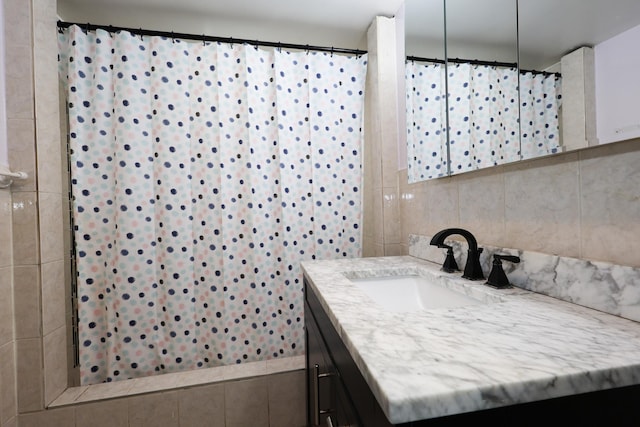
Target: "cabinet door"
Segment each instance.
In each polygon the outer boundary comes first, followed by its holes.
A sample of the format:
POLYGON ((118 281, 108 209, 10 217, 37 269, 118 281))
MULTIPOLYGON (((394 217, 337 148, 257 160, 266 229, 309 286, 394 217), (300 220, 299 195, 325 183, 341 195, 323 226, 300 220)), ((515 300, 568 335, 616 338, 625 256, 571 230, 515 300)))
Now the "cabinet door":
MULTIPOLYGON (((335 369, 326 351, 325 346, 318 328, 313 319, 313 316, 309 313, 305 318, 306 337, 307 395, 307 416, 309 426, 324 426, 328 425, 327 417, 335 412, 336 404, 335 381, 335 369)), ((336 418, 334 414, 332 421, 335 427, 336 427, 336 418)))
POLYGON ((357 427, 360 425, 355 410, 351 404, 344 387, 338 385, 335 390, 336 394, 336 408, 335 417, 337 421, 333 423, 333 427, 357 427))

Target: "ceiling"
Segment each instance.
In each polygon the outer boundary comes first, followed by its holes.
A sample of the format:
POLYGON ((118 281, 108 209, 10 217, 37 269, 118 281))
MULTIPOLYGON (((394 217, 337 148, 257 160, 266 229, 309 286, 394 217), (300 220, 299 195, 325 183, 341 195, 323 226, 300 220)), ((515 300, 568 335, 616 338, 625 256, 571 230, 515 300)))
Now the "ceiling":
MULTIPOLYGON (((99 24, 264 41, 366 49, 366 30, 376 15, 393 16, 405 5, 405 0, 135 0, 57 0, 59 17, 65 21, 99 24)), ((564 54, 580 46, 592 46, 640 24, 640 0, 519 0, 520 52, 522 63, 528 67, 542 68, 551 64, 564 54)), ((450 46, 450 56, 502 61, 515 60, 515 0, 447 0, 447 34, 469 49, 473 40, 472 54, 450 46), (478 54, 483 47, 486 53, 478 54)), ((424 40, 432 40, 436 49, 442 49, 442 35, 444 31, 442 0, 406 0, 405 18, 407 37, 407 54, 426 56, 420 51, 430 44, 424 40)))
MULTIPOLYGON (((640 24, 640 0, 518 0, 518 9, 520 41, 520 59, 526 68, 545 68, 558 60, 562 55, 582 46, 594 46, 612 37, 640 24)), ((509 55, 514 63, 516 55, 515 34, 516 1, 512 0, 447 0, 446 7, 448 37, 457 40, 460 44, 473 45, 473 55, 456 48, 449 52, 450 56, 474 59, 509 61, 509 55), (496 48, 508 49, 502 58, 496 48), (487 57, 476 55, 485 47, 487 57)), ((428 56, 421 49, 429 43, 424 40, 440 40, 444 30, 442 1, 438 0, 406 0, 407 53, 419 56, 428 56)), ((442 44, 432 44, 431 52, 435 49, 443 50, 442 44)))
POLYGON ((403 4, 403 0, 178 0, 58 0, 58 13, 60 18, 66 21, 149 29, 255 40, 348 48, 366 48, 366 30, 376 15, 392 17, 403 4))

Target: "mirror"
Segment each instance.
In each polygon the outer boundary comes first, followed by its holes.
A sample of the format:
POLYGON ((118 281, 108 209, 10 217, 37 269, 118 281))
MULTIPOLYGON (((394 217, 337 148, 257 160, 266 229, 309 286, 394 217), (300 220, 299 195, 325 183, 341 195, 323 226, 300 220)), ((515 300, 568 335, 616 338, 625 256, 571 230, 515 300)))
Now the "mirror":
POLYGON ((445 24, 444 0, 429 1, 407 0, 405 11, 413 16, 405 18, 405 50, 411 53, 405 65, 406 101, 407 157, 408 161, 407 170, 410 182, 416 182, 448 175, 447 123, 445 97, 445 45, 444 40, 445 24), (420 20, 414 17, 421 16, 420 20))
POLYGON ((484 168, 520 159, 518 100, 517 4, 515 0, 487 0, 471 2, 464 0, 445 0, 445 7, 448 98, 447 96, 449 159, 450 175, 484 168))
POLYGON ((408 176, 410 183, 479 169, 520 159, 518 111, 517 30, 517 9, 515 0, 485 0, 479 3, 460 0, 433 1, 407 0, 405 4, 406 52, 411 53, 406 63, 408 176), (427 24, 419 17, 428 16, 427 24))
MULTIPOLYGON (((435 114, 433 105, 427 118, 437 131, 444 120, 446 136, 439 135, 436 143, 429 141, 425 126, 415 113, 426 106, 418 104, 414 89, 419 86, 407 78, 407 91, 413 90, 413 104, 407 107, 407 135, 410 154, 408 161, 409 183, 439 177, 614 141, 640 137, 640 120, 637 115, 637 100, 640 96, 640 80, 633 76, 640 64, 640 51, 635 47, 640 39, 640 3, 636 0, 488 0, 481 2, 458 0, 433 0, 425 2, 445 9, 446 32, 440 33, 445 42, 448 95, 439 99, 446 104, 444 117, 435 114), (494 75, 482 85, 475 87, 488 74, 494 75)), ((428 42, 422 43, 421 30, 438 27, 432 11, 424 16, 425 0, 405 0, 406 53, 410 57, 417 56, 434 57, 424 53, 424 46, 435 46, 436 35, 429 33, 428 42)))
MULTIPOLYGON (((640 95, 640 83, 636 71, 640 65, 640 52, 637 48, 640 37, 640 1, 633 0, 518 0, 519 12, 519 60, 521 68, 559 72, 562 76, 562 93, 559 142, 558 151, 567 151, 595 145, 640 137, 640 120, 637 113, 637 100, 640 95)), ((526 89, 523 81, 521 95, 526 89)), ((525 126, 527 122, 523 117, 522 122, 525 126)))

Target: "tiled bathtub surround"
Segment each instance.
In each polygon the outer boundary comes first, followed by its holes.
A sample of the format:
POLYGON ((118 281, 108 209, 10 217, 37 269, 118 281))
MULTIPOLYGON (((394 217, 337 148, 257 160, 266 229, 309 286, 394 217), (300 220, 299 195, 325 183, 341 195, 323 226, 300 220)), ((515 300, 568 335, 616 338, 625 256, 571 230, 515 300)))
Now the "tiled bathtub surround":
POLYGON ((250 378, 300 370, 304 368, 305 359, 303 355, 278 359, 246 363, 241 365, 227 365, 219 367, 199 369, 185 372, 179 372, 120 381, 96 384, 69 388, 49 406, 56 407, 81 403, 85 403, 107 399, 125 397, 154 392, 170 391, 174 389, 205 385, 232 380, 245 380, 250 378))
MULTIPOLYGON (((487 278, 492 268, 493 254, 506 254, 520 256, 521 262, 517 264, 503 261, 503 268, 512 284, 521 288, 640 322, 640 268, 636 268, 606 263, 507 248, 500 248, 478 243, 479 247, 485 248, 480 257, 484 273, 487 278)), ((431 237, 411 234, 409 238, 409 252, 412 256, 438 263, 443 263, 445 251, 429 244, 431 237)), ((461 269, 466 264, 467 243, 454 240, 447 241, 453 248, 457 262, 461 269)))
POLYGON ((141 426, 166 427, 244 427, 302 427, 305 422, 305 386, 304 356, 294 357, 168 374, 94 385, 68 388, 47 410, 21 415, 20 426, 83 427, 118 427, 141 426))

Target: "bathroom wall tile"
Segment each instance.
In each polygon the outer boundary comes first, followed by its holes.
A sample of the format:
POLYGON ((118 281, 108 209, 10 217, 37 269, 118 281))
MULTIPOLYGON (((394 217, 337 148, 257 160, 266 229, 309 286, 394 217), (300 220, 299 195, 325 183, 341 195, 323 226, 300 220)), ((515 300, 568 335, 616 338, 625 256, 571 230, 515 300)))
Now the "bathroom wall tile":
POLYGON ((14 119, 34 119, 34 102, 33 79, 31 57, 31 50, 26 46, 12 45, 8 43, 6 51, 7 64, 6 68, 5 79, 6 112, 7 118, 14 119))
POLYGON ((627 236, 640 236, 640 168, 640 154, 639 139, 627 142, 607 145, 582 152, 580 165, 581 187, 582 251, 582 257, 636 267, 640 267, 640 244, 636 238, 631 238, 627 236))
POLYGON ((299 371, 270 375, 268 379, 269 421, 269 426, 288 427, 304 427, 306 424, 306 390, 305 386, 306 376, 304 369, 299 371))
POLYGON ((373 247, 373 252, 371 255, 367 255, 369 256, 378 257, 385 256, 384 249, 384 245, 380 243, 378 244, 374 244, 373 247))
POLYGON ((71 386, 68 388, 50 404, 50 407, 64 406, 72 404, 76 402, 79 398, 90 386, 86 385, 87 386, 71 386))
POLYGON ((103 383, 92 385, 75 400, 78 402, 89 402, 99 400, 109 399, 127 396, 128 392, 131 387, 131 381, 119 381, 107 383, 103 383))
POLYGON ((14 291, 15 333, 16 339, 35 338, 41 337, 41 315, 40 296, 39 267, 35 265, 27 266, 14 266, 14 282, 13 287, 14 291))
POLYGON ((15 42, 22 46, 31 46, 31 7, 30 9, 31 2, 26 2, 23 0, 4 0, 5 32, 6 38, 15 42))
POLYGON ((383 176, 382 183, 383 187, 397 187, 397 176, 398 164, 397 145, 389 142, 398 140, 397 139, 396 115, 389 115, 385 114, 383 118, 386 123, 384 124, 382 138, 382 148, 381 152, 382 156, 382 168, 383 176))
POLYGON ((128 412, 129 420, 129 427, 179 427, 178 404, 178 392, 169 392, 167 393, 156 393, 135 397, 128 398, 129 404, 128 412))
POLYGON ((180 426, 199 427, 225 427, 225 388, 223 384, 216 384, 207 386, 195 387, 180 391, 178 400, 179 410, 179 418, 180 426))
POLYGON ((404 256, 405 255, 410 255, 410 251, 409 247, 410 247, 408 243, 407 244, 403 243, 401 245, 401 251, 400 255, 404 256))
POLYGON ((266 361, 267 374, 271 374, 290 371, 295 370, 305 369, 306 358, 303 354, 299 356, 287 357, 282 358, 270 359, 266 361))
POLYGON ((46 335, 59 328, 65 326, 67 318, 66 313, 67 297, 64 267, 64 261, 55 261, 48 263, 43 263, 41 266, 42 308, 42 334, 46 335))
POLYGON ((130 386, 128 391, 128 395, 133 395, 166 390, 176 387, 179 383, 179 374, 166 374, 162 375, 159 375, 144 377, 128 380, 130 386))
POLYGON ((71 407, 69 408, 61 408, 45 410, 27 414, 20 415, 19 420, 19 427, 69 427, 74 426, 75 408, 71 407))
POLYGON ((479 241, 498 246, 504 241, 505 225, 505 198, 503 172, 501 168, 493 168, 488 170, 484 170, 462 175, 457 177, 459 197, 459 214, 460 226, 471 231, 479 241))
POLYGON ((39 199, 40 246, 41 258, 41 262, 45 263, 48 262, 62 260, 64 256, 64 240, 63 233, 64 225, 62 219, 62 200, 60 193, 47 193, 39 192, 39 199))
POLYGON ((384 244, 384 204, 383 200, 382 189, 375 189, 373 196, 373 209, 374 213, 373 220, 373 233, 374 244, 384 244))
MULTIPOLYGON (((401 239, 400 243, 407 246, 410 234, 427 234, 429 225, 429 215, 427 195, 427 185, 425 182, 401 185, 400 196, 401 239)), ((399 179, 401 183, 406 183, 406 170, 403 170, 399 179)))
POLYGON ((14 265, 31 265, 38 264, 39 260, 38 227, 38 219, 37 196, 35 192, 14 192, 12 195, 13 208, 12 221, 14 265))
MULTIPOLYGON (((39 122, 37 134, 38 141, 37 145, 38 155, 37 159, 38 181, 38 187, 40 191, 60 194, 62 191, 62 160, 60 154, 61 149, 60 144, 59 129, 50 129, 43 130, 42 126, 39 122)), ((55 120, 56 128, 59 122, 55 120)), ((52 128, 52 126, 47 127, 52 128)))
POLYGON ((46 15, 34 23, 36 36, 35 57, 35 80, 36 102, 35 108, 37 121, 37 135, 39 190, 45 192, 60 193, 62 188, 61 174, 63 167, 61 152, 60 110, 52 107, 59 104, 59 87, 57 71, 57 47, 55 10, 51 17, 51 8, 55 9, 55 2, 44 0, 34 12, 46 15))
POLYGON ((363 252, 370 241, 373 244, 374 228, 374 218, 375 214, 374 205, 374 195, 373 188, 366 184, 366 179, 365 181, 363 195, 363 220, 362 224, 363 242, 363 252))
POLYGON ((390 244, 385 244, 384 247, 384 256, 398 256, 403 255, 403 244, 399 243, 394 243, 390 244))
POLYGON ((7 129, 8 153, 9 163, 13 171, 21 171, 28 174, 28 178, 24 180, 16 180, 12 186, 13 193, 20 191, 36 191, 36 166, 35 143, 35 132, 34 121, 31 119, 10 119, 7 120, 7 129))
POLYGON ((9 266, 13 264, 12 255, 12 199, 10 189, 0 189, 0 265, 0 269, 9 266))
POLYGON ((17 361, 17 384, 19 385, 17 389, 17 403, 19 412, 22 413, 40 410, 44 408, 43 401, 43 375, 42 348, 40 339, 26 339, 16 341, 17 349, 16 355, 17 361))
POLYGON ((3 425, 2 423, 2 427, 17 427, 17 418, 18 420, 17 414, 15 417, 11 418, 6 422, 3 425))
POLYGON ((269 427, 268 402, 268 392, 267 379, 263 377, 253 379, 238 381, 233 381, 225 384, 225 403, 226 427, 269 427))
POLYGON ((400 215, 400 210, 398 196, 398 191, 397 187, 386 188, 386 186, 383 190, 383 204, 384 226, 384 241, 385 245, 400 243, 401 232, 400 215))
POLYGON ((5 425, 11 418, 15 417, 17 413, 16 390, 15 363, 15 342, 10 342, 0 347, 0 372, 0 425, 5 425))
POLYGON ((75 411, 75 427, 128 427, 128 403, 126 399, 115 399, 100 402, 77 405, 75 411))
POLYGON ((217 368, 206 368, 177 373, 168 375, 173 375, 178 376, 176 383, 183 387, 187 387, 196 385, 200 385, 208 383, 221 382, 224 378, 224 373, 222 369, 215 367, 217 368))
POLYGON ((45 115, 51 115, 50 119, 56 123, 48 122, 50 126, 58 126, 58 117, 55 109, 50 106, 58 104, 57 48, 56 19, 56 1, 48 0, 35 0, 33 12, 34 44, 35 57, 34 62, 36 97, 36 113, 39 122, 45 115))
POLYGON ((224 380, 232 380, 241 378, 245 378, 255 376, 262 376, 267 374, 267 368, 266 361, 260 361, 243 364, 238 364, 228 365, 218 368, 223 371, 224 380))
POLYGON ((49 404, 55 400, 67 387, 66 327, 63 325, 49 334, 44 336, 43 342, 44 354, 44 392, 45 404, 49 404))
POLYGON ((12 267, 4 267, 0 269, 0 346, 4 345, 13 341, 14 339, 14 308, 12 284, 12 267))
POLYGON ((458 197, 458 188, 456 179, 446 178, 427 181, 427 204, 426 208, 428 213, 429 222, 427 234, 432 235, 444 228, 456 227, 460 224, 458 214, 459 210, 458 197))
POLYGON ((580 252, 579 189, 577 153, 573 152, 505 167, 505 241, 503 246, 552 254, 560 254, 571 257, 578 257, 580 252))

